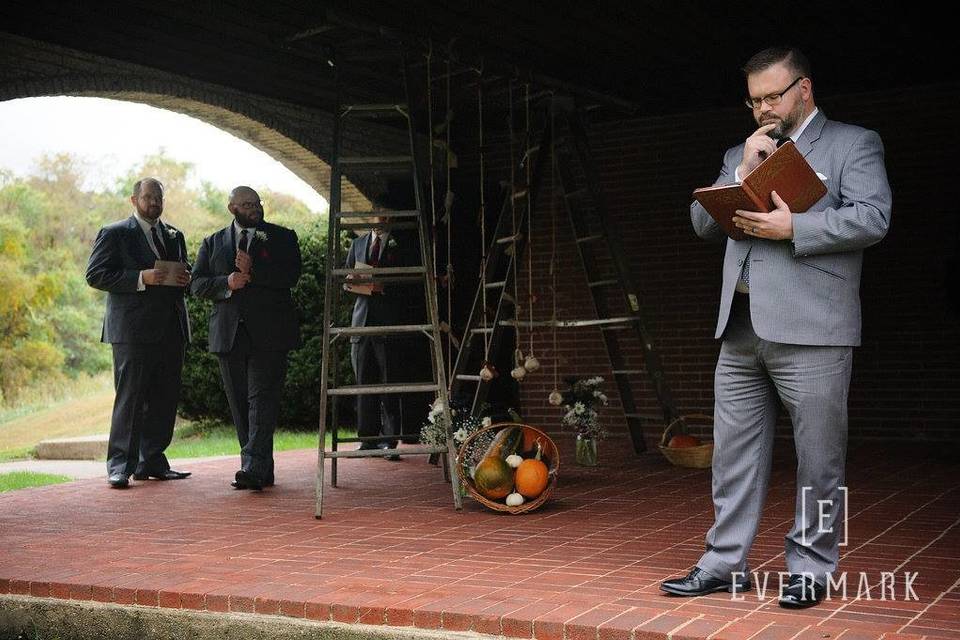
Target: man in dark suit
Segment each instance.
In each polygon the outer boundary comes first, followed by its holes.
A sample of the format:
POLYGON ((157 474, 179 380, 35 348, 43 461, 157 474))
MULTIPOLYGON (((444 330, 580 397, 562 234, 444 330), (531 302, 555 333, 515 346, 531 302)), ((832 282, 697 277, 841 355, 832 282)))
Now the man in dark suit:
MULTIPOLYGON (((358 384, 381 384, 408 380, 401 368, 403 361, 399 348, 404 337, 394 336, 351 336, 351 362, 358 384)), ((346 268, 354 269, 360 263, 379 268, 415 266, 420 265, 416 239, 399 233, 395 234, 382 226, 376 226, 371 231, 354 239, 347 254, 346 268)), ((408 320, 413 287, 402 284, 384 286, 378 282, 370 295, 357 295, 352 316, 351 327, 365 327, 407 324, 408 320)), ((357 419, 358 437, 401 436, 401 403, 397 394, 372 394, 357 397, 357 419)), ((361 442, 360 449, 394 449, 398 440, 361 442)), ((389 221, 383 216, 374 224, 383 225, 389 221)), ((399 456, 388 456, 389 460, 399 460, 399 456)))
POLYGON ((231 192, 228 208, 235 219, 230 225, 204 239, 198 253, 192 286, 194 295, 213 300, 214 305, 209 324, 209 350, 218 355, 222 379, 241 448, 241 466, 232 484, 235 488, 259 490, 274 483, 273 436, 279 417, 281 392, 287 365, 287 353, 300 344, 298 313, 290 293, 301 275, 301 257, 297 235, 292 230, 265 222, 260 196, 252 189, 241 185, 231 192))
POLYGON ((127 488, 131 474, 136 480, 167 480, 187 478, 191 473, 172 470, 164 453, 172 438, 180 387, 185 344, 190 340, 190 330, 184 302, 184 288, 190 281, 189 270, 176 276, 175 286, 161 286, 169 274, 165 268, 154 268, 157 260, 186 262, 186 246, 183 234, 172 226, 159 221, 163 210, 163 186, 157 179, 146 178, 136 182, 131 199, 136 211, 128 218, 103 227, 97 235, 87 267, 86 278, 89 285, 108 293, 101 340, 112 345, 116 393, 109 437, 107 465, 109 484, 115 488, 127 488))

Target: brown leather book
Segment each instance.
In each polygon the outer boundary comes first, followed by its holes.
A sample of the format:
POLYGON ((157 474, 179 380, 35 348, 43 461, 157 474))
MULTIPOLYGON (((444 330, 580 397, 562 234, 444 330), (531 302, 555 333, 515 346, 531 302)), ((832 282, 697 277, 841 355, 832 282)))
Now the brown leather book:
POLYGON ((700 188, 693 191, 693 196, 721 226, 730 238, 741 241, 747 237, 742 230, 736 227, 732 220, 737 210, 769 212, 776 208, 770 193, 775 190, 794 214, 805 212, 825 195, 827 190, 823 182, 798 151, 792 141, 788 141, 762 162, 742 180, 742 184, 700 188))

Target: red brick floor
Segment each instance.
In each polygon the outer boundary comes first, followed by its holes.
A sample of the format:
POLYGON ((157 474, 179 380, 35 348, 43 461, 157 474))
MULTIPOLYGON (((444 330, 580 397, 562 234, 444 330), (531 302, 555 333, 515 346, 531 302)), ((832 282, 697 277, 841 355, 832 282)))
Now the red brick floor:
POLYGON ((609 440, 602 445, 602 467, 588 471, 564 461, 556 498, 537 513, 520 516, 493 514, 468 499, 462 514, 454 511, 440 471, 417 456, 394 462, 379 459, 341 461, 341 487, 329 492, 323 521, 313 518, 314 452, 291 452, 277 455, 277 486, 258 494, 230 489, 234 461, 198 463, 189 481, 137 483, 127 491, 110 490, 101 479, 0 494, 0 592, 198 610, 255 612, 342 622, 472 631, 524 638, 653 639, 657 638, 794 639, 960 638, 960 492, 957 463, 899 445, 851 446, 848 468, 850 492, 849 546, 844 548, 841 568, 850 573, 847 600, 836 599, 808 611, 788 612, 776 606, 776 571, 783 571, 783 538, 794 516, 794 464, 788 443, 777 455, 772 488, 750 563, 753 570, 774 572, 764 600, 752 592, 739 602, 726 594, 690 599, 668 597, 657 591, 660 580, 686 571, 700 557, 703 536, 712 519, 709 471, 673 469, 655 452, 636 458, 625 441, 609 440), (880 571, 895 572, 895 600, 880 600, 880 571), (903 600, 903 571, 918 573, 913 585, 919 600, 903 600), (872 599, 856 596, 860 571, 867 571, 872 599))

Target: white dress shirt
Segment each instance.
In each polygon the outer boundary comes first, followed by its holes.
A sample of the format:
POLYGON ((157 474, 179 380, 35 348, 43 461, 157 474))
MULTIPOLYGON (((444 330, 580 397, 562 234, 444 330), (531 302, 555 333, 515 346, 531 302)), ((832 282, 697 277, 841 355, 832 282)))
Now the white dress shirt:
MULTIPOLYGON (((160 253, 154 243, 150 229, 156 228, 159 236, 166 232, 159 219, 155 222, 151 222, 141 217, 139 213, 135 211, 134 216, 137 222, 145 236, 148 244, 158 260, 161 259, 160 253)), ((138 278, 137 291, 144 291, 146 286, 143 280, 143 271, 140 271, 138 278)))

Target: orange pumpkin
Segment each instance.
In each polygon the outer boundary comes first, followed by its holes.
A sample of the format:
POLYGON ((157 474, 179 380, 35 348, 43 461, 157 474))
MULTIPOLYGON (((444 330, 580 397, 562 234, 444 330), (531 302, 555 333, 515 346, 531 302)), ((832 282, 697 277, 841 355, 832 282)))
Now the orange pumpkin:
POLYGON ((540 437, 538 432, 525 427, 523 429, 523 441, 521 450, 524 452, 533 451, 540 437))
POLYGON ((668 448, 683 448, 701 446, 701 441, 694 436, 688 435, 675 435, 670 440, 668 444, 668 448))
POLYGON ((516 491, 525 497, 531 499, 540 495, 546 489, 548 482, 548 468, 540 459, 525 459, 516 470, 515 475, 515 479, 516 491))

